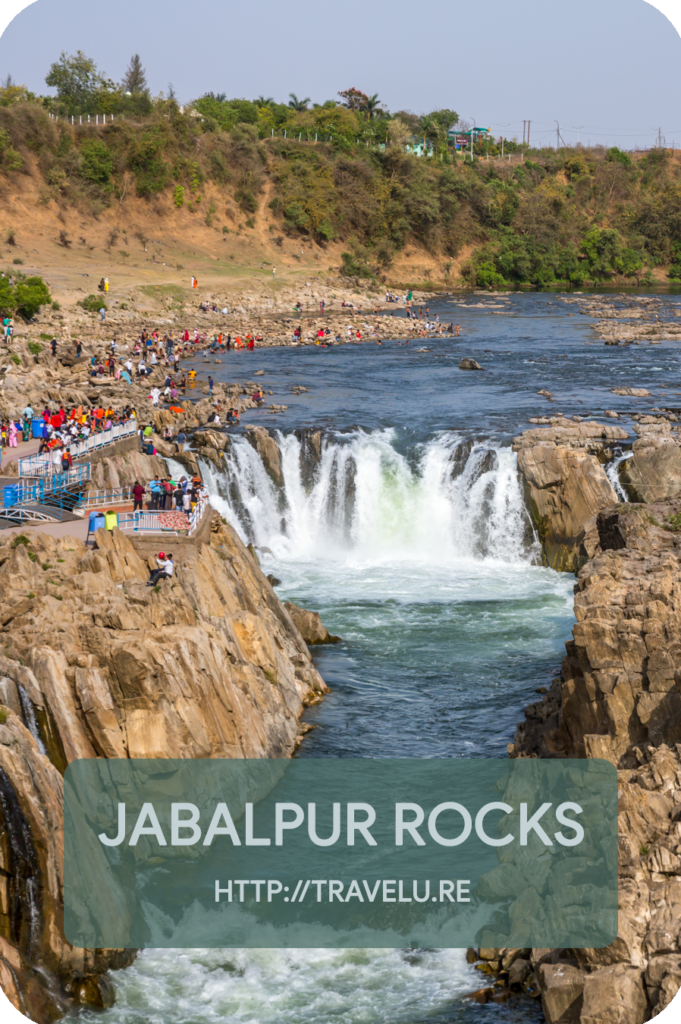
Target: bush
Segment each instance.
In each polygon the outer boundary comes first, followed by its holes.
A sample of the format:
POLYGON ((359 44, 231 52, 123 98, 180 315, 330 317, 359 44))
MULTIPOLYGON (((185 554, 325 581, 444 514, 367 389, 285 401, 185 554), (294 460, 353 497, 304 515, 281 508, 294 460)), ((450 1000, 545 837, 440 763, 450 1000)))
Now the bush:
POLYGON ((20 274, 14 287, 10 285, 8 276, 0 277, 0 315, 5 316, 18 314, 29 321, 39 310, 41 306, 51 302, 51 297, 47 286, 41 277, 36 276, 26 277, 20 274))
POLYGON ((12 353, 11 360, 14 365, 21 365, 21 359, 16 353, 12 353))
POLYGON ((184 197, 185 191, 184 187, 180 185, 176 185, 174 189, 173 196, 173 202, 175 207, 180 208, 184 205, 184 197))
POLYGON ((32 341, 29 342, 27 347, 30 354, 35 356, 39 355, 43 348, 38 342, 32 341))
POLYGON ((106 310, 109 309, 101 297, 93 294, 91 294, 77 303, 77 304, 86 311, 96 313, 102 308, 106 310))
POLYGON ((105 186, 109 184, 113 168, 113 158, 104 142, 97 140, 88 140, 81 146, 80 151, 81 164, 80 173, 84 179, 96 185, 105 186))

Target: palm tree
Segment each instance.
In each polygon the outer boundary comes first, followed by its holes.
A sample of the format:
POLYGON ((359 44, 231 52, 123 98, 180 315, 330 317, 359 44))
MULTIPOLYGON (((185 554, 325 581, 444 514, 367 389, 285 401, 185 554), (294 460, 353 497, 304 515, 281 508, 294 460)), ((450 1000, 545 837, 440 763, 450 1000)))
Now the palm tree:
POLYGON ((299 99, 294 93, 289 93, 290 100, 288 106, 298 112, 304 111, 308 109, 308 105, 310 102, 310 98, 299 99))
POLYGON ((374 94, 368 97, 364 105, 365 110, 369 119, 375 116, 380 116, 382 112, 381 103, 377 94, 374 94))
POLYGON ((256 106, 261 107, 266 107, 275 102, 272 97, 266 98, 261 95, 253 101, 256 106))

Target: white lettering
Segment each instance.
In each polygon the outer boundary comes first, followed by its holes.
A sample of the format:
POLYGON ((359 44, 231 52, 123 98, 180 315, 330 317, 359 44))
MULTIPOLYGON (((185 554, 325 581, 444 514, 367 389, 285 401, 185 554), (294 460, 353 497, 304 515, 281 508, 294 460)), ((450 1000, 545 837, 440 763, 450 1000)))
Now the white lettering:
POLYGON ((315 845, 322 847, 330 846, 336 843, 340 836, 341 826, 341 804, 333 802, 333 824, 331 836, 327 839, 321 839, 317 836, 316 829, 316 803, 308 803, 308 833, 311 840, 315 845))
POLYGON ((347 808, 347 846, 354 846, 355 842, 355 832, 359 830, 369 846, 377 846, 376 840, 370 834, 369 829, 374 823, 376 819, 376 813, 374 809, 370 804, 364 803, 348 803, 347 808), (364 811, 367 816, 364 821, 355 821, 355 814, 359 811, 364 811))
POLYGON ((360 902, 364 902, 364 899, 359 888, 358 882, 356 880, 352 880, 345 898, 345 902, 348 902, 351 897, 359 898, 360 902))
POLYGON ((104 833, 99 834, 98 838, 105 846, 114 847, 119 845, 125 837, 125 803, 118 803, 118 828, 116 837, 112 840, 104 833))
POLYGON ((245 844, 249 846, 270 846, 272 841, 268 838, 255 838, 253 834, 253 803, 246 802, 245 807, 245 827, 246 835, 245 844))
POLYGON ((446 802, 440 804, 435 807, 429 816, 428 823, 428 829, 431 836, 438 844, 449 847, 457 846, 464 842, 468 837, 472 829, 472 821, 471 816, 467 809, 460 804, 455 802, 446 802), (452 810, 457 812, 462 816, 464 823, 463 829, 460 835, 453 839, 448 839, 441 836, 437 830, 437 819, 441 813, 446 810, 452 810))
POLYGON ((478 836, 483 842, 490 846, 498 847, 506 845, 514 839, 513 835, 509 834, 499 839, 494 839, 488 836, 484 829, 484 820, 488 812, 495 810, 501 810, 508 814, 512 813, 513 809, 510 805, 502 802, 493 802, 485 805, 478 812, 475 819, 475 829, 478 836))
POLYGON ((201 837, 201 832, 198 823, 200 812, 196 805, 189 803, 171 803, 171 846, 187 846, 195 844, 201 837), (191 830, 191 837, 180 838, 179 831, 191 830), (189 812, 189 818, 180 818, 180 812, 189 812))
POLYGON ((395 806, 395 846, 402 846, 404 843, 404 832, 407 831, 418 846, 425 846, 425 841, 418 833, 417 828, 423 823, 425 815, 423 810, 418 804, 412 803, 397 803, 395 806), (403 820, 405 811, 409 811, 414 813, 415 817, 408 821, 403 820))
POLYGON ((284 830, 298 828, 304 819, 304 810, 296 803, 276 803, 275 808, 275 846, 283 846, 283 834, 284 830), (293 812, 295 818, 291 819, 284 819, 285 812, 293 812))
POLYGON ((457 902, 470 902, 469 894, 469 889, 463 886, 470 886, 470 880, 457 880, 457 902))
POLYGON ((139 815, 128 845, 133 846, 137 845, 139 837, 143 835, 154 835, 157 841, 160 846, 166 846, 167 843, 152 804, 150 803, 144 803, 139 815), (147 828, 146 823, 148 818, 150 824, 147 828))
POLYGON ((226 803, 222 802, 217 804, 214 814, 203 842, 203 845, 210 846, 215 835, 229 835, 232 840, 233 845, 240 846, 241 842, 226 803), (219 824, 223 819, 225 823, 224 827, 219 824))
POLYGON ((534 831, 546 846, 553 846, 552 842, 539 823, 539 820, 547 810, 551 809, 552 803, 544 803, 540 807, 530 819, 527 818, 528 806, 525 802, 520 804, 520 846, 526 846, 529 832, 534 831))
POLYGON ((581 824, 572 820, 566 816, 565 811, 573 811, 576 813, 583 813, 581 806, 572 802, 565 802, 558 806, 556 813, 557 822, 575 831, 575 837, 571 839, 566 838, 562 832, 556 832, 554 837, 561 845, 569 847, 575 846, 580 844, 584 838, 584 830, 581 824))

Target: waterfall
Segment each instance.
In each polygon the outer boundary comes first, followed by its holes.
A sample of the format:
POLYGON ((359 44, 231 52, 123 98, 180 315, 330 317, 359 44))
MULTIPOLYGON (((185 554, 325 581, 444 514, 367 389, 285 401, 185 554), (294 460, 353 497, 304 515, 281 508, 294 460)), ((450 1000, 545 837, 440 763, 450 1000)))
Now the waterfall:
POLYGON ((438 564, 466 559, 488 559, 514 563, 536 561, 537 544, 523 500, 517 474, 516 457, 510 448, 496 447, 489 441, 470 441, 452 432, 443 432, 403 453, 398 450, 395 430, 387 429, 372 432, 330 433, 322 437, 317 454, 296 435, 276 432, 284 486, 276 485, 257 451, 246 438, 235 437, 226 455, 224 472, 202 462, 202 472, 213 505, 231 524, 245 541, 270 550, 275 558, 324 560, 350 557, 368 564, 393 560, 438 564))
POLYGON ((616 449, 619 453, 611 460, 606 469, 606 473, 619 502, 628 502, 629 500, 621 483, 619 473, 621 463, 634 456, 633 451, 627 451, 623 452, 619 449, 616 449))
POLYGON ((47 752, 41 737, 38 726, 33 705, 25 689, 21 684, 17 683, 16 685, 21 706, 24 723, 36 742, 40 753, 47 756, 47 752))

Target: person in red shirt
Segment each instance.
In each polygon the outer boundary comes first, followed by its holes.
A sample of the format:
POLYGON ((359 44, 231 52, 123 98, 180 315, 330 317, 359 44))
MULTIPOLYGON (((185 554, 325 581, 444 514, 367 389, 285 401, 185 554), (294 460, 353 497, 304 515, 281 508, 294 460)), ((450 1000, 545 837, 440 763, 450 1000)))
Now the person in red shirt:
POLYGON ((140 481, 136 481, 132 489, 132 493, 134 502, 134 506, 133 511, 142 510, 143 508, 143 500, 145 492, 145 487, 138 482, 140 481))

